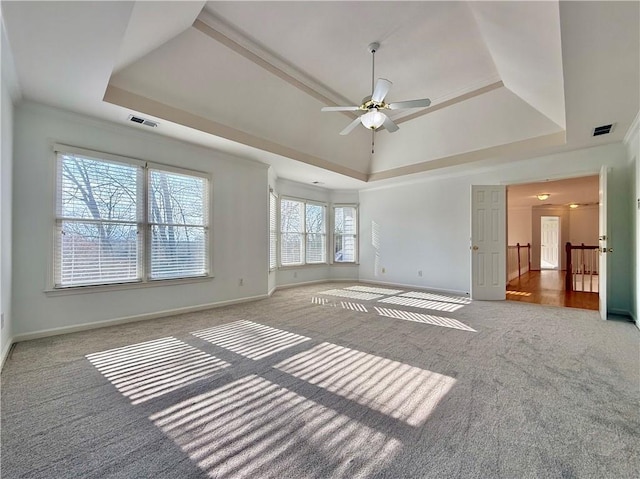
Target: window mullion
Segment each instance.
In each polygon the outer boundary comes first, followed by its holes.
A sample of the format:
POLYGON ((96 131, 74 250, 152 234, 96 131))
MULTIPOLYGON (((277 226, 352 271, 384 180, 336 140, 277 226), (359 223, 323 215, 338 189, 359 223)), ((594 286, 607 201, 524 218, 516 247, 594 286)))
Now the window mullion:
POLYGON ((150 276, 151 252, 151 237, 149 211, 149 189, 150 173, 147 163, 143 167, 141 191, 142 198, 141 217, 141 222, 139 225, 139 231, 141 235, 142 254, 139 255, 141 263, 140 268, 140 273, 143 281, 147 282, 150 276))

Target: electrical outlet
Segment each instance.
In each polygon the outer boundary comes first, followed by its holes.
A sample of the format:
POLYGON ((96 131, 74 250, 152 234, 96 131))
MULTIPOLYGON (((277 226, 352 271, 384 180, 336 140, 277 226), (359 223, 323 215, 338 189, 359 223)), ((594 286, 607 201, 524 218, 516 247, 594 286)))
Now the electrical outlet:
POLYGON ((239 281, 239 286, 243 286, 244 282, 243 278, 240 278, 239 281))
POLYGON ((0 329, 4 329, 5 324, 4 313, 1 313, 0 316, 0 329))
POLYGON ((418 270, 418 276, 421 277, 423 276, 423 274, 422 270, 418 270))

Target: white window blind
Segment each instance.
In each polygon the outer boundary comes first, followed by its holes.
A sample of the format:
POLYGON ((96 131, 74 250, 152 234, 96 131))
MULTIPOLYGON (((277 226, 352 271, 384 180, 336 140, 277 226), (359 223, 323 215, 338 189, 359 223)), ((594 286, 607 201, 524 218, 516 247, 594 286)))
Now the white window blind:
POLYGON ((304 202, 290 199, 281 199, 281 263, 283 266, 294 265, 299 265, 304 263, 304 202))
POLYGON ((306 263, 326 263, 326 206, 321 204, 311 204, 307 203, 305 213, 306 221, 306 263))
POLYGON ((326 205, 307 201, 287 198, 282 198, 280 202, 281 228, 280 240, 281 266, 327 263, 326 252, 326 205))
POLYGON ((181 278, 206 275, 208 271, 208 179, 204 176, 144 167, 140 162, 122 160, 95 158, 85 154, 58 152, 57 161, 56 239, 54 265, 54 278, 55 288, 145 281, 149 279, 181 278))
POLYGON ((72 286, 118 282, 141 281, 139 265, 141 245, 137 226, 142 216, 137 199, 142 170, 140 166, 81 157, 69 154, 59 154, 58 159, 58 192, 56 227, 55 286, 72 286))
POLYGON ((149 275, 149 279, 159 279, 200 276, 207 275, 207 220, 208 190, 206 178, 170 172, 150 168, 148 186, 148 213, 151 245, 149 275))
POLYGON ((357 207, 354 205, 347 205, 343 206, 334 206, 334 262, 356 263, 357 259, 357 207))
POLYGON ((277 198, 273 191, 270 191, 269 214, 269 224, 270 234, 269 243, 270 247, 269 256, 269 269, 272 270, 276 268, 277 264, 277 198))

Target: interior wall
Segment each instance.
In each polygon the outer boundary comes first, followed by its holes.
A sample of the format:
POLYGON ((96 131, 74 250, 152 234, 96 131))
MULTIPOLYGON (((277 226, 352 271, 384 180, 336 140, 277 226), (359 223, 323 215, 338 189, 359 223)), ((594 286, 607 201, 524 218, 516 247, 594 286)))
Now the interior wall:
POLYGON ((568 241, 573 244, 598 245, 598 228, 599 224, 598 205, 586 205, 573 209, 569 209, 569 237, 568 241))
POLYGON ((14 156, 14 251, 13 300, 14 334, 19 335, 116 319, 137 317, 247 298, 263 297, 267 294, 268 276, 268 253, 267 202, 268 170, 264 164, 231 156, 150 133, 137 126, 128 127, 98 120, 27 102, 16 109, 14 156), (212 219, 210 239, 214 278, 210 280, 170 285, 166 283, 143 287, 104 291, 93 290, 76 294, 44 293, 51 285, 55 189, 55 155, 52 148, 54 142, 208 172, 212 175, 212 219))
POLYGON ((0 33, 2 53, 2 74, 0 84, 1 90, 0 105, 1 143, 0 162, 0 312, 2 319, 2 323, 0 331, 0 364, 2 364, 8 353, 13 334, 12 281, 12 205, 13 145, 14 107, 7 76, 11 74, 13 65, 9 63, 10 58, 5 54, 8 50, 3 25, 0 33))
POLYGON ((629 206, 630 213, 629 218, 632 229, 631 241, 634 246, 632 253, 632 261, 633 267, 631 287, 632 293, 632 315, 636 322, 636 324, 640 329, 640 112, 625 138, 625 143, 627 156, 632 173, 630 176, 630 188, 631 192, 629 206))
MULTIPOLYGON (((628 201, 625 183, 630 171, 623 144, 612 144, 509 163, 496 167, 481 169, 459 176, 438 176, 411 181, 398 185, 360 190, 361 232, 361 254, 360 279, 469 293, 470 288, 470 185, 506 184, 538 181, 596 174, 603 163, 611 167, 608 203, 612 209, 624 206, 628 201)), ((628 259, 631 249, 630 238, 626 233, 629 229, 629 222, 622 223, 613 219, 610 226, 616 231, 613 247, 621 253, 610 260, 612 275, 622 281, 630 282, 630 271, 624 264, 624 257, 628 259)), ((624 289, 610 291, 609 300, 611 307, 627 311, 630 307, 630 293, 624 289)))
POLYGON ((521 207, 509 207, 507 202, 507 239, 508 245, 514 246, 518 243, 521 245, 525 245, 532 242, 531 217, 531 206, 521 207))

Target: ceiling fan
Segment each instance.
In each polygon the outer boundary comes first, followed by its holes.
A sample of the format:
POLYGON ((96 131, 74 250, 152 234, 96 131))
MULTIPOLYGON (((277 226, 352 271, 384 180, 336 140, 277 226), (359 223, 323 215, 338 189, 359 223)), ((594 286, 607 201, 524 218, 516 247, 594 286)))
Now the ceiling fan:
POLYGON ((396 131, 400 128, 381 110, 395 110, 428 107, 432 102, 428 99, 414 100, 390 103, 386 103, 384 100, 392 85, 392 82, 383 78, 379 78, 374 87, 375 67, 375 53, 380 47, 379 43, 375 42, 368 45, 369 52, 372 54, 372 95, 364 98, 362 104, 358 106, 343 106, 323 107, 320 111, 351 111, 366 112, 352 121, 347 127, 340 132, 340 135, 346 135, 352 131, 360 122, 364 127, 375 131, 382 127, 391 133, 396 131))

